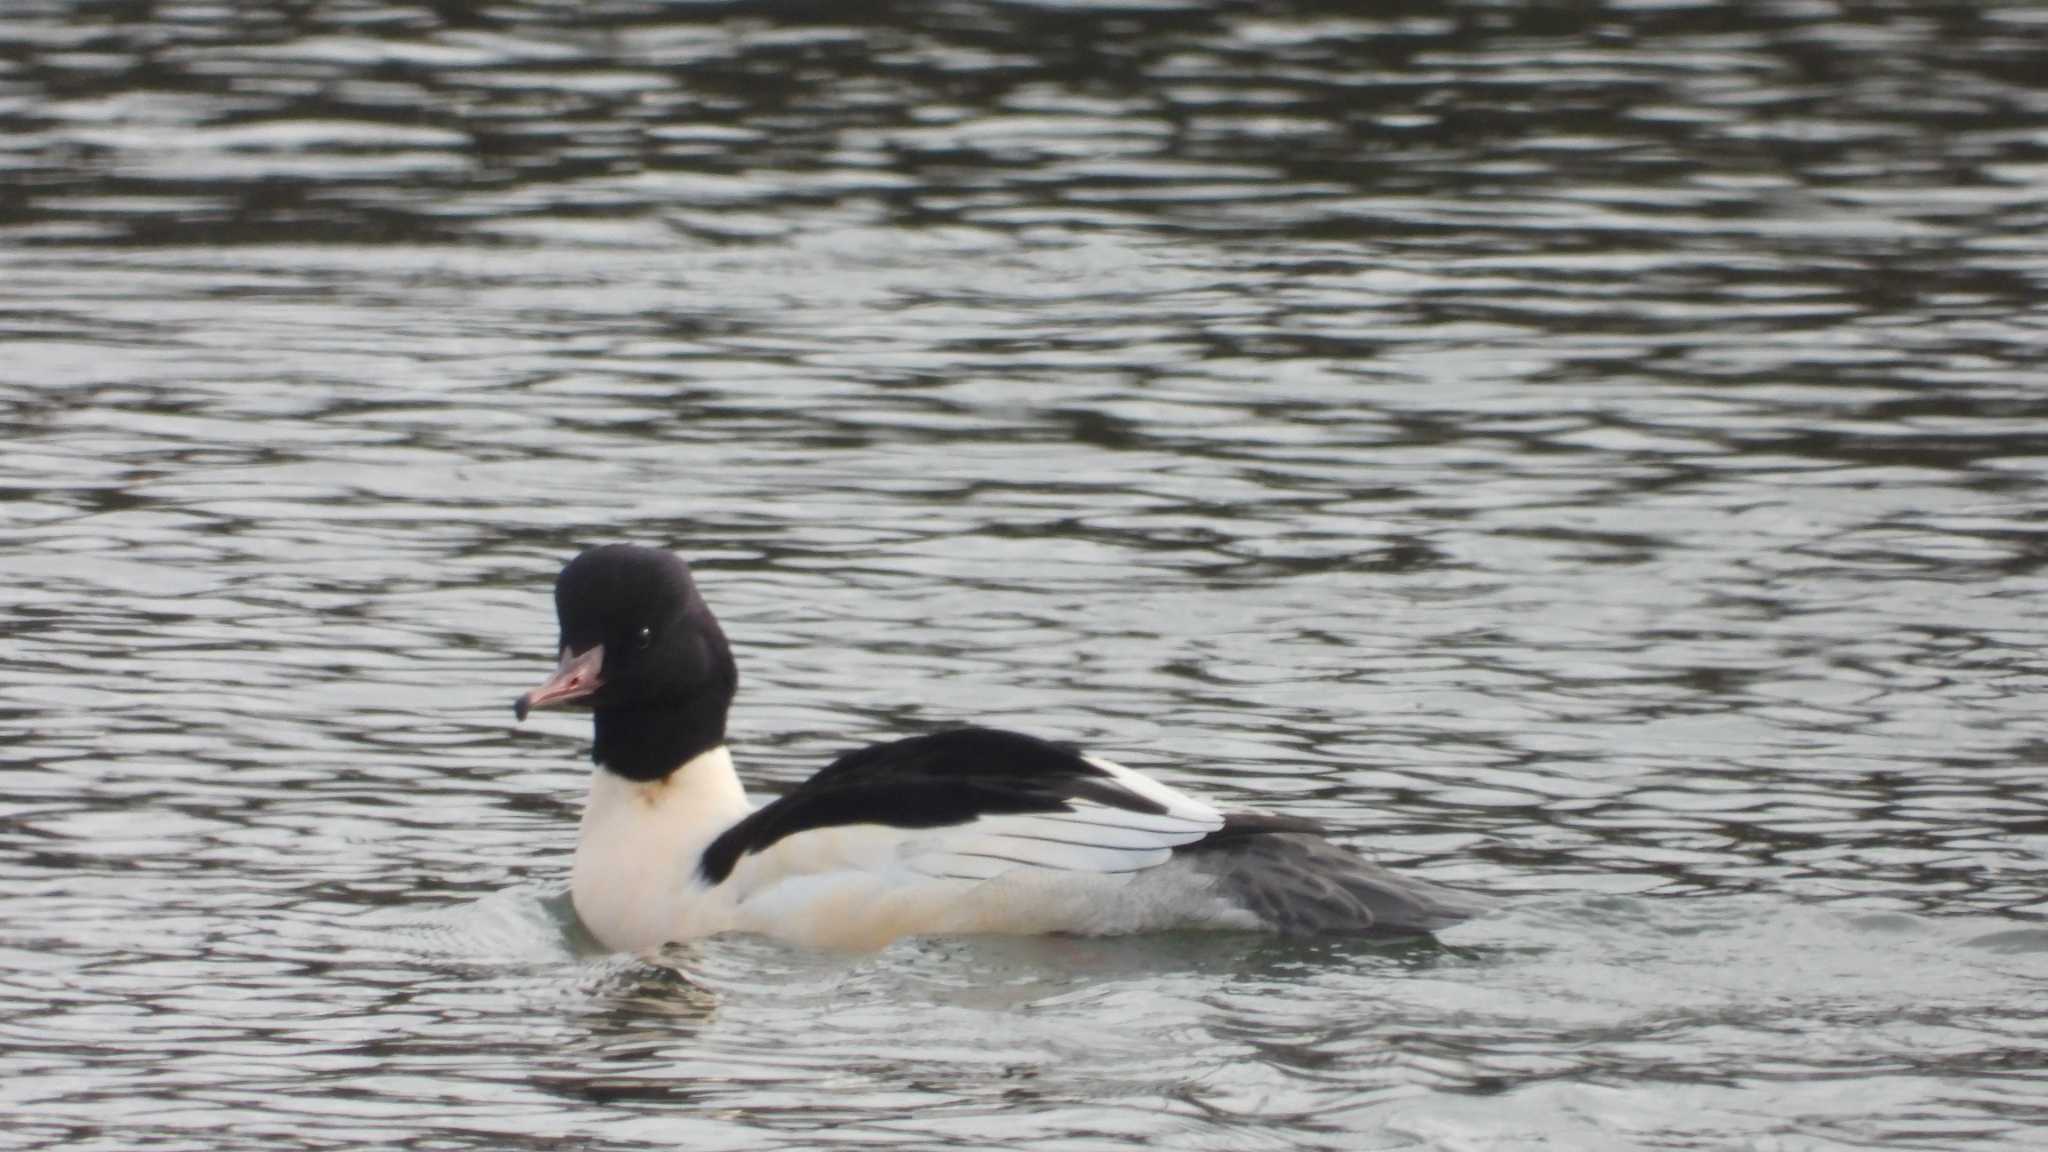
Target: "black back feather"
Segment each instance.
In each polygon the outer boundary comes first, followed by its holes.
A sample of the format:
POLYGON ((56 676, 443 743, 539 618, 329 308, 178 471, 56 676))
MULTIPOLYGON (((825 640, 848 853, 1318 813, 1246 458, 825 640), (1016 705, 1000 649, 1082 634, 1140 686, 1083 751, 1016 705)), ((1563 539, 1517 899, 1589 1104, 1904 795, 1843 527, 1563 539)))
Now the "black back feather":
POLYGON ((905 828, 928 828, 961 825, 984 816, 1071 811, 1071 801, 1085 800, 1153 816, 1167 812, 1165 805, 1131 792, 1076 752, 1028 735, 984 728, 963 728, 864 747, 841 756, 797 788, 753 813, 714 840, 701 857, 698 868, 706 881, 716 884, 727 878, 742 856, 762 850, 791 835, 816 828, 866 823, 905 828))

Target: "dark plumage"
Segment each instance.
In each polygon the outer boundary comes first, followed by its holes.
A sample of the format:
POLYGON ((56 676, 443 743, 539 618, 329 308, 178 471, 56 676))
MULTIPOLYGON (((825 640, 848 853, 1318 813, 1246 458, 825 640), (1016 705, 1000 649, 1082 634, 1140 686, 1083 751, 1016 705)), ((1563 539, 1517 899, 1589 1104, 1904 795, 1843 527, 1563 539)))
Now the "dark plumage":
POLYGON ((928 828, 965 824, 983 816, 1072 811, 1071 800, 1086 800, 1129 811, 1156 815, 1166 812, 1165 806, 1130 791, 1077 753, 1029 735, 983 728, 963 728, 864 747, 842 755, 794 790, 753 813, 712 842, 699 866, 708 881, 723 881, 742 855, 763 850, 785 837, 810 829, 847 824, 873 823, 905 828, 928 828))
POLYGON ((1390 872, 1331 841, 1309 821, 1310 830, 1286 828, 1287 818, 1231 814, 1225 828, 1196 843, 1177 849, 1175 854, 1189 856, 1197 868, 1214 877, 1222 894, 1261 917, 1272 930, 1284 935, 1347 933, 1411 935, 1435 932, 1470 918, 1486 907, 1481 898, 1390 872))

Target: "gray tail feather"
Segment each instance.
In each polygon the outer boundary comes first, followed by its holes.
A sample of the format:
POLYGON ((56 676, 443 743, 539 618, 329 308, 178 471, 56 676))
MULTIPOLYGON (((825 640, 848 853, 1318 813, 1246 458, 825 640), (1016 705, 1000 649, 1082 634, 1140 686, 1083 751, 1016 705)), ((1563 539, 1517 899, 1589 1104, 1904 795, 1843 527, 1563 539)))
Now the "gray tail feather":
POLYGON ((1389 872, 1328 839, 1312 821, 1232 815, 1224 830, 1178 851, 1200 870, 1214 877, 1220 894, 1258 915, 1275 931, 1285 935, 1349 934, 1414 935, 1438 931, 1478 914, 1492 905, 1493 900, 1389 872))

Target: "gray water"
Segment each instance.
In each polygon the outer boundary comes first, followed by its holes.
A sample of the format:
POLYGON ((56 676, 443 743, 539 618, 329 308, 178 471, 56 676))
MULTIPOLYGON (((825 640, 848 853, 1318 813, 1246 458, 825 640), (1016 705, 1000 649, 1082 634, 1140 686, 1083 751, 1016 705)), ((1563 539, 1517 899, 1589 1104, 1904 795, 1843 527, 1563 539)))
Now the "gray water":
POLYGON ((2029 0, 1349 4, 1180 2, 830 5, 559 3, 269 5, 11 2, 0 34, 0 1144, 57 1148, 2035 1149, 2048 1122, 2048 368, 2048 93, 2039 84, 2048 17, 2029 0), (1417 946, 1208 937, 912 941, 861 957, 718 939, 651 961, 581 954, 558 903, 587 769, 584 722, 508 713, 552 663, 551 577, 578 545, 657 542, 690 556, 743 666, 733 737, 744 775, 769 795, 853 744, 973 719, 1085 744, 1224 803, 1317 818, 1392 866, 1509 898, 1502 912, 1417 946))

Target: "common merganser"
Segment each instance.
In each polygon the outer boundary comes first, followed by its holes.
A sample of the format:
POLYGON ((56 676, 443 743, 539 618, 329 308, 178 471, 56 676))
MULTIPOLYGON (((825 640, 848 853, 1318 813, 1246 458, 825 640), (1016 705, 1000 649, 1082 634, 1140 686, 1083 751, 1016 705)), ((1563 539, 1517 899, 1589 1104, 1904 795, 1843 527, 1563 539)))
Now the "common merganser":
POLYGON ((729 644, 681 558, 654 548, 609 544, 582 552, 563 567, 555 586, 560 662, 545 683, 517 699, 514 712, 573 705, 593 712, 595 765, 572 870, 572 904, 585 927, 608 949, 634 951, 723 932, 753 932, 809 946, 868 949, 905 935, 1056 932, 1097 935, 1176 929, 1231 929, 1293 934, 1419 935, 1457 923, 1481 907, 1474 897, 1383 870, 1328 840, 1318 823, 1286 816, 1224 812, 1115 763, 1019 733, 970 727, 871 745, 843 754, 794 790, 756 809, 749 803, 724 740, 738 675, 729 644))

